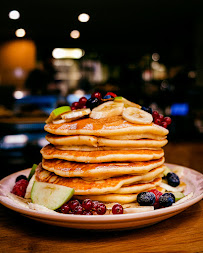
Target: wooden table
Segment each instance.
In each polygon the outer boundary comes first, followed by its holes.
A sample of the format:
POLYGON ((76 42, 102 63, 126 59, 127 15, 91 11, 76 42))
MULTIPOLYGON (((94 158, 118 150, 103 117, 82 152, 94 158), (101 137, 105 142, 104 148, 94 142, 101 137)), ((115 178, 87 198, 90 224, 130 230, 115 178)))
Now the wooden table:
MULTIPOLYGON (((114 252, 118 253, 123 252, 148 252, 152 253, 167 252, 203 252, 203 221, 202 217, 203 211, 203 200, 183 212, 171 218, 146 228, 123 231, 104 232, 75 230, 47 225, 30 220, 0 205, 0 252, 4 253, 11 252, 68 252, 72 253, 77 252, 100 252, 105 253, 114 252)), ((166 162, 181 164, 202 172, 203 164, 203 143, 170 143, 165 148, 166 162)))

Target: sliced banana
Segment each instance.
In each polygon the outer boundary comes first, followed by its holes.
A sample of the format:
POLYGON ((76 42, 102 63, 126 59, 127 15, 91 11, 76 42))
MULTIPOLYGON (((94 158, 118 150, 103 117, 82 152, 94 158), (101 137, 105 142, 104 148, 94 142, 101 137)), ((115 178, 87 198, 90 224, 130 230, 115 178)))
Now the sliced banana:
POLYGON ((55 120, 51 123, 55 124, 59 124, 66 123, 66 120, 60 119, 59 120, 55 120))
POLYGON ((108 101, 96 107, 91 111, 90 118, 97 119, 109 117, 114 116, 122 115, 122 114, 124 107, 124 103, 119 103, 112 101, 108 101))
POLYGON ((124 111, 123 109, 122 117, 129 122, 139 124, 150 124, 153 120, 153 118, 151 114, 143 110, 139 109, 135 107, 127 107, 124 111))
POLYGON ((125 108, 130 107, 135 107, 140 109, 141 107, 141 106, 137 104, 130 101, 123 97, 115 97, 114 100, 114 102, 119 102, 124 103, 124 106, 125 108))
POLYGON ((79 109, 68 112, 61 115, 63 121, 64 119, 65 121, 66 122, 70 122, 76 120, 85 116, 89 115, 91 111, 89 108, 85 108, 83 109, 79 109))

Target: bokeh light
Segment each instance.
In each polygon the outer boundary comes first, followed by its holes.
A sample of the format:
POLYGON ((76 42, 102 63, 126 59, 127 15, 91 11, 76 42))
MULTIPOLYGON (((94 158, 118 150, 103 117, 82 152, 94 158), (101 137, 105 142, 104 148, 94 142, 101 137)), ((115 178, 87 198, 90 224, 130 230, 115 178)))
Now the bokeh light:
POLYGON ((10 19, 16 20, 20 18, 20 14, 17 10, 14 10, 10 11, 8 15, 10 19))

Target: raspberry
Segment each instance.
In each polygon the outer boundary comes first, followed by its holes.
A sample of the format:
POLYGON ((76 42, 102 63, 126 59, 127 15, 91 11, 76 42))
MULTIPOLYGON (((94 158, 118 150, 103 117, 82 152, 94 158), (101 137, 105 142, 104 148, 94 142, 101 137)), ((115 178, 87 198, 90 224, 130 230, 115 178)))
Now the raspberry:
POLYGON ((22 180, 17 181, 13 188, 11 192, 12 193, 20 197, 24 197, 25 195, 28 184, 28 181, 24 179, 20 179, 22 180))
POLYGON ((151 192, 155 194, 155 196, 156 200, 155 198, 154 208, 157 209, 160 207, 159 200, 160 196, 162 196, 162 192, 161 192, 156 189, 153 189, 148 191, 151 192))

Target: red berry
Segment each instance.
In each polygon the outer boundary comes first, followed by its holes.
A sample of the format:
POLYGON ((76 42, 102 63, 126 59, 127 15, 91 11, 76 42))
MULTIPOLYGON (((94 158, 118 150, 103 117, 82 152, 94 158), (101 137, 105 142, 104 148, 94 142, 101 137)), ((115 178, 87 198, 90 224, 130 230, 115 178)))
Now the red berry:
POLYGON ((86 211, 90 211, 92 208, 92 200, 90 199, 85 199, 84 201, 83 199, 82 206, 85 210, 86 211))
POLYGON ((153 111, 152 115, 154 119, 158 117, 159 115, 158 111, 153 111))
POLYGON ((91 98, 98 98, 100 101, 102 98, 102 96, 100 92, 94 92, 91 96, 91 98))
POLYGON ((161 121, 162 122, 164 118, 165 117, 161 114, 159 114, 159 118, 161 121))
POLYGON ((92 204, 92 210, 95 211, 96 211, 97 208, 99 203, 98 201, 93 201, 92 204))
POLYGON ((162 124, 161 123, 161 120, 159 118, 155 118, 154 123, 158 125, 162 124))
POLYGON ((123 209, 122 205, 119 204, 115 204, 112 208, 112 213, 115 214, 123 214, 123 209))
POLYGON ((107 92, 107 94, 105 96, 109 95, 113 97, 114 98, 118 96, 114 93, 112 92, 107 92))
POLYGON ((76 110, 77 108, 75 106, 71 106, 71 110, 76 110))
POLYGON ((90 211, 83 211, 82 215, 92 215, 94 214, 90 211))
POLYGON ((151 192, 155 194, 155 198, 156 198, 154 205, 154 208, 157 209, 160 207, 159 203, 159 199, 161 195, 162 197, 162 192, 161 192, 156 189, 153 189, 148 191, 151 192))
POLYGON ((66 203, 62 205, 61 208, 62 213, 66 214, 69 213, 70 209, 70 207, 68 203, 66 203))
POLYGON ((106 206, 102 203, 98 203, 98 205, 96 211, 98 215, 104 215, 106 212, 106 206))
POLYGON ((170 117, 165 117, 164 120, 167 124, 168 125, 170 125, 172 121, 170 117))
POLYGON ((68 202, 70 208, 73 212, 75 210, 76 206, 79 206, 80 204, 81 203, 77 200, 72 200, 68 202))
POLYGON ((87 98, 85 97, 81 97, 79 100, 80 107, 85 106, 87 101, 87 98))
POLYGON ((74 214, 82 215, 83 211, 83 207, 81 205, 77 205, 79 206, 76 206, 74 210, 74 214))
POLYGON ((86 107, 88 106, 84 105, 80 108, 83 109, 88 108, 86 107))
POLYGON ((81 108, 80 107, 79 102, 73 102, 72 105, 73 106, 77 109, 81 108))
POLYGON ((24 197, 25 195, 28 184, 28 181, 24 179, 20 179, 22 180, 17 181, 14 186, 11 192, 12 193, 20 197, 24 197))
POLYGON ((165 128, 167 128, 168 125, 167 122, 163 121, 162 123, 161 121, 161 126, 165 128))

